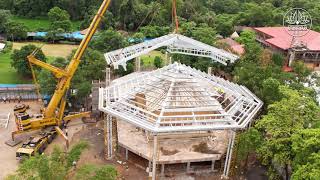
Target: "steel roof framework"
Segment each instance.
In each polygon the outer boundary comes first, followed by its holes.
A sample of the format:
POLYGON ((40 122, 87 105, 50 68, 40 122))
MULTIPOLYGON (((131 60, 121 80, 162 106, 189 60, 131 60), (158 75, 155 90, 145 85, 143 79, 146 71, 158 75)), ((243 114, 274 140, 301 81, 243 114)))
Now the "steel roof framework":
POLYGON ((142 55, 147 54, 153 50, 157 49, 161 47, 167 47, 167 52, 174 54, 182 54, 210 58, 214 61, 220 62, 225 65, 230 62, 230 63, 234 63, 239 57, 224 50, 213 47, 201 42, 195 40, 191 38, 178 34, 171 34, 140 43, 135 45, 109 52, 104 55, 106 59, 107 63, 113 65, 117 70, 119 65, 123 66, 124 69, 126 69, 126 62, 142 55))
POLYGON ((109 87, 100 89, 99 108, 100 110, 154 133, 164 133, 188 131, 197 131, 227 129, 234 129, 245 128, 263 104, 260 100, 245 87, 230 82, 218 77, 209 75, 203 72, 182 64, 174 63, 157 70, 146 73, 135 73, 134 75, 122 77, 122 80, 112 84, 109 87))

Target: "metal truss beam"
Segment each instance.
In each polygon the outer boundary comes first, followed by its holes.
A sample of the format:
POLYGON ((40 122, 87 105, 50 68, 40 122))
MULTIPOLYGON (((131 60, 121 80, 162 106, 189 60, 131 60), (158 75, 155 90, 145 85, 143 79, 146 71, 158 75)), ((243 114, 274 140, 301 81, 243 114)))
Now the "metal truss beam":
POLYGON ((151 72, 125 76, 113 83, 108 88, 101 88, 99 94, 99 109, 104 112, 142 128, 155 133, 177 132, 211 130, 232 129, 238 129, 247 127, 261 107, 263 103, 245 87, 235 84, 218 77, 208 75, 208 74, 178 63, 174 63, 157 70, 151 72))
POLYGON ((141 56, 161 47, 167 47, 167 52, 174 54, 174 53, 194 56, 210 58, 214 61, 227 65, 229 63, 234 63, 239 57, 235 55, 221 49, 216 48, 195 40, 179 34, 170 34, 158 38, 121 49, 109 52, 104 55, 106 59, 107 63, 113 65, 117 70, 120 64, 126 70, 126 63, 130 60, 141 56))

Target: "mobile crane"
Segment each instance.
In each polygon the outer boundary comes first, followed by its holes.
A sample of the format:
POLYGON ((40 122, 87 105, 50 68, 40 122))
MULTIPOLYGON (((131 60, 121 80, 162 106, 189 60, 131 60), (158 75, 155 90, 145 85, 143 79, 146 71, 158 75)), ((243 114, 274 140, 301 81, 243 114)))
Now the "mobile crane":
POLYGON ((47 144, 49 144, 56 133, 61 134, 66 139, 68 147, 68 139, 60 128, 63 122, 67 122, 73 119, 90 116, 90 112, 84 112, 76 114, 64 116, 64 114, 66 103, 66 95, 70 85, 71 81, 84 53, 87 48, 89 43, 97 29, 106 11, 110 4, 111 0, 104 0, 90 25, 88 32, 80 44, 75 54, 69 64, 63 69, 51 65, 39 60, 35 57, 36 51, 31 54, 27 57, 32 71, 33 78, 36 84, 36 78, 33 69, 33 65, 39 66, 52 72, 54 76, 59 80, 54 93, 47 107, 41 110, 41 114, 31 116, 27 113, 28 105, 19 105, 14 108, 16 120, 17 130, 12 133, 12 141, 15 141, 15 135, 31 131, 48 128, 48 126, 51 130, 45 130, 36 137, 31 139, 29 142, 23 144, 21 148, 17 151, 17 156, 28 155, 34 155, 35 153, 43 151, 47 144), (53 126, 55 130, 52 130, 53 126))

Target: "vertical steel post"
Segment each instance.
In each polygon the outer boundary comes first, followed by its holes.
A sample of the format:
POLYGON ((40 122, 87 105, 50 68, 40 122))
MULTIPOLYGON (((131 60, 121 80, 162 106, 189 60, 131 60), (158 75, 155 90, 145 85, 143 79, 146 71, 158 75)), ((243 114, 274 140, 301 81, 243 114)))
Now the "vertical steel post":
POLYGON ((153 162, 152 173, 152 180, 156 180, 156 172, 157 168, 156 170, 157 158, 158 139, 157 135, 154 135, 154 139, 153 154, 153 160, 152 164, 153 162))
POLYGON ((232 130, 230 130, 229 137, 228 147, 226 157, 224 168, 223 176, 224 178, 228 178, 229 171, 231 163, 232 152, 235 138, 235 132, 232 130))

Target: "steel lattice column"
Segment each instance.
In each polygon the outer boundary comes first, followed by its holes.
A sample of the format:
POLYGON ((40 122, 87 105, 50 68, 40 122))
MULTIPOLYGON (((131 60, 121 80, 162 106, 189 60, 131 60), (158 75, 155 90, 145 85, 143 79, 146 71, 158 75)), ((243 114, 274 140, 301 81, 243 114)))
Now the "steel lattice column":
POLYGON ((235 133, 236 135, 235 131, 231 130, 230 129, 229 138, 228 147, 226 157, 224 168, 223 176, 224 178, 228 178, 229 172, 232 156, 233 147, 235 139, 235 133))
POLYGON ((117 144, 118 140, 117 133, 117 124, 116 119, 112 117, 113 116, 107 114, 106 116, 105 114, 104 127, 104 133, 105 151, 105 157, 106 159, 110 159, 113 158, 117 149, 117 144))

